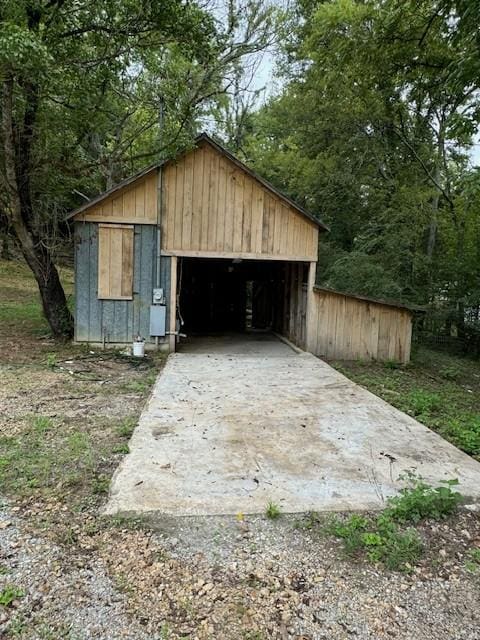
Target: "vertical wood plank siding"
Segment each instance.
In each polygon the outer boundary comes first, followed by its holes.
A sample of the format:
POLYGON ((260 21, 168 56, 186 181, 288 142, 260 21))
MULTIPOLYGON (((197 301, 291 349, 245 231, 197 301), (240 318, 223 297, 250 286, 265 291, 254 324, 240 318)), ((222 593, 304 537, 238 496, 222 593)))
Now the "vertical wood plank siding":
POLYGON ((412 324, 412 315, 409 310, 385 305, 377 302, 364 300, 345 294, 314 288, 309 311, 309 325, 311 329, 306 348, 317 356, 333 359, 353 360, 358 359, 369 359, 381 361, 393 360, 404 363, 410 360, 412 324))
POLYGON ((148 224, 156 224, 157 218, 157 195, 158 171, 154 169, 126 187, 116 191, 110 196, 75 216, 75 221, 123 223, 148 224))
POLYGON ((165 166, 163 179, 165 200, 162 218, 162 251, 188 255, 205 253, 238 254, 245 258, 265 258, 304 261, 316 261, 318 248, 318 227, 209 145, 205 144, 176 161, 165 166))
MULTIPOLYGON (((149 341, 149 318, 153 287, 155 282, 156 226, 135 225, 133 257, 134 265, 133 288, 133 300, 98 300, 98 224, 77 222, 75 226, 75 340, 81 342, 101 342, 105 339, 106 343, 121 343, 130 342, 138 333, 149 341)), ((161 283, 168 301, 170 297, 170 257, 161 257, 161 283)), ((167 332, 169 329, 169 316, 167 312, 167 332)))

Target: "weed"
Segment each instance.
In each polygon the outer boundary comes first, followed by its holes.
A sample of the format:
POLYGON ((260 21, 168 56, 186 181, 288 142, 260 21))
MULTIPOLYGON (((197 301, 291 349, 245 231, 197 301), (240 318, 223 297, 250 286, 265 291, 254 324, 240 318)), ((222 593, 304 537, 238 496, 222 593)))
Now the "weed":
POLYGON ((149 373, 145 374, 139 379, 126 382, 122 386, 122 390, 129 392, 140 393, 144 393, 149 390, 155 381, 157 376, 157 371, 150 371, 149 373))
POLYGON ((387 508, 384 512, 383 516, 395 521, 403 523, 410 522, 417 523, 424 518, 440 519, 450 515, 457 507, 462 499, 462 495, 451 488, 458 485, 458 480, 454 479, 442 482, 444 486, 434 487, 427 484, 420 478, 408 473, 406 477, 410 486, 400 490, 400 495, 389 498, 387 508))
POLYGON ((160 640, 169 640, 171 637, 172 632, 170 627, 167 623, 163 623, 161 626, 160 631, 160 640))
POLYGON ((281 514, 281 511, 279 506, 273 502, 269 501, 266 507, 265 514, 268 518, 274 520, 279 518, 281 514))
POLYGON ((433 412, 437 411, 441 406, 441 397, 436 393, 428 392, 420 389, 412 391, 409 396, 409 402, 414 415, 418 417, 431 414, 433 412))
POLYGON ((51 354, 47 354, 46 363, 47 368, 51 370, 54 370, 57 365, 57 357, 55 353, 49 353, 51 354))
POLYGON ((2 564, 0 564, 0 575, 4 575, 8 573, 10 571, 8 567, 2 564))
POLYGON ((384 363, 385 368, 390 369, 398 369, 402 367, 402 364, 399 362, 393 359, 388 359, 390 360, 386 360, 384 363))
POLYGON ((7 632, 9 636, 13 637, 22 635, 26 628, 26 622, 24 616, 20 615, 13 617, 10 621, 7 632))
POLYGON ((117 434, 122 437, 130 438, 136 426, 137 422, 136 418, 128 417, 123 420, 120 424, 117 429, 117 434))
POLYGON ((99 475, 93 479, 92 484, 92 489, 93 493, 97 495, 108 494, 110 483, 109 479, 103 475, 99 475))
POLYGON ((0 593, 0 605, 7 606, 7 607, 16 599, 25 595, 24 591, 21 589, 12 585, 7 585, 0 593))
POLYGON ((363 552, 371 562, 380 562, 388 569, 404 571, 410 571, 422 552, 422 543, 417 531, 413 528, 403 529, 398 526, 410 522, 416 523, 425 518, 440 519, 450 514, 455 510, 462 496, 451 488, 457 484, 457 480, 449 480, 444 486, 435 488, 428 485, 412 474, 408 474, 410 486, 401 490, 400 495, 388 499, 386 509, 376 518, 354 514, 344 521, 335 516, 329 523, 327 531, 343 541, 345 551, 352 556, 363 552))
POLYGON ((36 415, 38 416, 33 416, 32 421, 32 425, 34 429, 37 434, 41 435, 52 429, 53 423, 51 419, 45 416, 36 415))
POLYGON ((122 529, 135 530, 148 529, 149 527, 148 523, 146 518, 141 516, 132 516, 119 514, 107 518, 108 525, 122 529))
POLYGON ((480 415, 474 415, 457 418, 453 418, 445 427, 442 431, 442 435, 464 451, 473 456, 480 456, 480 415))
POLYGON ((465 565, 466 568, 469 572, 474 573, 480 571, 480 548, 474 548, 469 550, 467 554, 467 559, 465 565))
POLYGON ((458 366, 452 365, 447 365, 440 370, 441 377, 447 380, 454 381, 458 380, 461 376, 461 370, 458 366))
POLYGON ((117 445, 112 449, 112 453, 115 454, 127 454, 130 452, 128 444, 124 443, 120 443, 122 444, 117 445))

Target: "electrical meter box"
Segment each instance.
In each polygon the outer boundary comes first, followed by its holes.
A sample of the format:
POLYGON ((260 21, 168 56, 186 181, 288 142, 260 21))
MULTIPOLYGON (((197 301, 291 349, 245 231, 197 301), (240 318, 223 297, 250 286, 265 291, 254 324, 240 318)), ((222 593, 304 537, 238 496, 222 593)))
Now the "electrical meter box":
POLYGON ((163 304, 154 304, 150 306, 150 336, 158 337, 162 337, 166 335, 166 306, 163 304))

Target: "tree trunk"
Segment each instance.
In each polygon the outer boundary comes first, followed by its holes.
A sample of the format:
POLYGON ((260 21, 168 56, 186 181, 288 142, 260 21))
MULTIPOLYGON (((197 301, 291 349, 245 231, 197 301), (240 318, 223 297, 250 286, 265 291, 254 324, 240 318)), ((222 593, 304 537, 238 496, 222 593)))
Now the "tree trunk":
MULTIPOLYGON (((15 149, 13 127, 13 78, 7 76, 3 82, 2 107, 2 129, 4 152, 5 174, 5 184, 8 201, 6 214, 26 261, 33 273, 38 285, 41 297, 43 310, 45 316, 55 337, 67 338, 73 336, 73 319, 68 307, 65 294, 56 268, 46 247, 36 235, 31 224, 30 212, 24 203, 30 203, 29 176, 24 172, 20 190, 18 177, 19 169, 15 149), (21 193, 21 189, 28 192, 21 193)), ((20 150, 24 158, 28 156, 28 151, 24 148, 20 150)))

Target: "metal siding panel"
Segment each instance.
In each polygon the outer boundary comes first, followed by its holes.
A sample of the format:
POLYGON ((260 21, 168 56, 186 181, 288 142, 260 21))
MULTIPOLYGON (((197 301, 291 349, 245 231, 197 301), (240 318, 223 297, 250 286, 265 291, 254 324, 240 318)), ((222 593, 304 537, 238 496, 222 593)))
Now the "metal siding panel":
POLYGON ((150 226, 146 226, 142 228, 142 255, 140 271, 140 320, 139 324, 141 336, 148 340, 150 337, 149 333, 150 329, 150 307, 155 277, 156 234, 156 227, 150 226))
POLYGON ((87 341, 89 330, 89 294, 90 284, 89 280, 90 250, 90 244, 89 231, 87 226, 80 223, 76 223, 74 232, 75 242, 75 340, 80 341, 87 341))
POLYGON ((131 305, 131 301, 125 301, 119 300, 114 302, 114 317, 113 332, 111 341, 116 342, 126 342, 130 340, 127 333, 127 326, 128 306, 131 305))
POLYGON ((87 223, 89 234, 89 323, 88 340, 97 342, 102 340, 102 303, 98 298, 97 294, 98 280, 98 225, 94 223, 87 223))
POLYGON ((142 244, 142 227, 137 226, 135 227, 134 244, 134 287, 133 294, 132 317, 132 335, 135 336, 139 333, 140 321, 140 310, 141 304, 140 295, 140 280, 141 266, 142 244))

